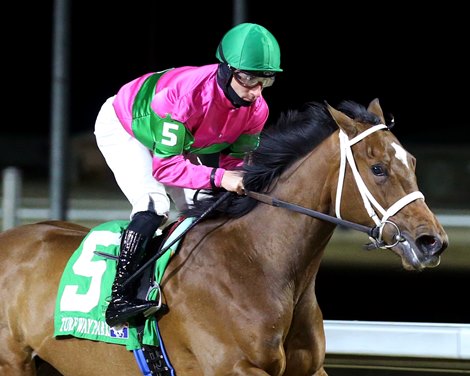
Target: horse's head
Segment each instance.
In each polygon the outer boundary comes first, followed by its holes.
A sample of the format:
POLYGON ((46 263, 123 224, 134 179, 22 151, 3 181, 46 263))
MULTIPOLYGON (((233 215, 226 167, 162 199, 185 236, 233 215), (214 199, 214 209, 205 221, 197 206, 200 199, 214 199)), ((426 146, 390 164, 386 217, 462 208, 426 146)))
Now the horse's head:
MULTIPOLYGON (((440 261, 440 256, 449 243, 447 235, 435 216, 426 204, 423 195, 418 189, 415 172, 416 162, 414 157, 407 152, 390 130, 391 125, 386 125, 383 113, 377 98, 366 108, 354 102, 345 101, 336 108, 315 102, 308 103, 302 110, 294 110, 286 113, 262 132, 259 147, 248 156, 245 166, 244 184, 249 196, 236 195, 212 212, 239 218, 250 211, 261 201, 273 205, 273 197, 290 200, 293 196, 297 204, 341 217, 364 227, 374 228, 370 235, 373 248, 391 249, 400 256, 405 269, 416 270, 437 266, 440 261), (337 156, 323 157, 324 150, 337 156), (307 184, 317 184, 314 189, 306 189, 307 184), (268 193, 269 199, 253 193, 268 193), (319 178, 313 183, 309 180, 313 175, 319 178)), ((197 204, 188 215, 199 215, 205 212, 218 197, 197 204)))
POLYGON ((418 270, 439 265, 441 253, 448 247, 448 236, 436 217, 424 201, 424 197, 418 188, 415 172, 416 160, 400 143, 387 126, 379 102, 376 98, 369 105, 367 109, 352 102, 344 102, 336 109, 327 105, 329 111, 339 128, 341 156, 340 168, 336 198, 336 214, 339 218, 343 212, 348 220, 377 227, 372 239, 374 248, 390 249, 401 257, 403 267, 408 270, 418 270), (352 191, 343 190, 343 186, 354 187, 352 191))

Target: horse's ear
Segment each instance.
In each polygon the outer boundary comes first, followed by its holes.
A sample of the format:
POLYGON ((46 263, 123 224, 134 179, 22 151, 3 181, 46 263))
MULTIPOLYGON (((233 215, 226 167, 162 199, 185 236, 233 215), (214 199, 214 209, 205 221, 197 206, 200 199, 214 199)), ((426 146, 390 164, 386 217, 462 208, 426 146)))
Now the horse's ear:
POLYGON ((350 138, 354 137, 357 133, 357 131, 354 120, 352 119, 342 112, 337 110, 331 106, 326 102, 325 103, 326 107, 334 120, 340 129, 344 131, 348 136, 350 138))
POLYGON ((380 105, 379 100, 380 99, 376 98, 375 99, 371 101, 367 109, 368 111, 374 114, 380 118, 382 124, 385 124, 385 121, 382 109, 380 105))

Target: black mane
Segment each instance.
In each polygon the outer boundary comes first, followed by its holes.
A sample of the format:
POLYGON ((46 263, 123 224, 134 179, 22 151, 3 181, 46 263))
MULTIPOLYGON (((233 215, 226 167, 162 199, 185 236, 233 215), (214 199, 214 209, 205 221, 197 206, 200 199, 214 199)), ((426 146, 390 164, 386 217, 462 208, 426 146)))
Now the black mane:
POLYGON ((312 150, 336 130, 337 126, 324 105, 316 102, 309 102, 301 110, 291 110, 281 115, 277 122, 265 128, 261 135, 259 147, 248 156, 248 161, 244 167, 245 172, 244 183, 246 189, 259 192, 266 190, 276 178, 292 164, 312 150))
MULTIPOLYGON (((338 128, 335 122, 331 117, 325 105, 317 102, 309 102, 298 110, 290 110, 282 114, 276 122, 266 127, 262 130, 259 147, 247 156, 244 166, 244 186, 248 191, 263 192, 269 188, 276 178, 280 176, 289 166, 315 148, 338 128)), ((246 196, 239 196, 234 193, 214 211, 206 216, 211 217, 225 215, 232 217, 240 217, 254 208, 258 201, 246 196)), ((363 106, 351 101, 344 101, 337 108, 353 118, 358 119, 374 124, 378 124, 378 118, 366 110, 363 106)), ((187 216, 198 216, 209 208, 225 191, 215 192, 207 199, 196 201, 194 207, 183 214, 187 216)))

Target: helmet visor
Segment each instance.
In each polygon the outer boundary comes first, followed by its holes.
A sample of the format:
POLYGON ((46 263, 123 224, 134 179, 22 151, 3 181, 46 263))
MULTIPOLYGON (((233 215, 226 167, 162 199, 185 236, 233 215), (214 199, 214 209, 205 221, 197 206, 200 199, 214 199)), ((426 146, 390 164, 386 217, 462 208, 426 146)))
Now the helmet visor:
POLYGON ((250 89, 255 87, 261 84, 263 88, 272 86, 275 80, 275 75, 273 74, 269 76, 258 76, 252 73, 245 71, 237 70, 233 70, 233 76, 238 83, 242 86, 250 89))

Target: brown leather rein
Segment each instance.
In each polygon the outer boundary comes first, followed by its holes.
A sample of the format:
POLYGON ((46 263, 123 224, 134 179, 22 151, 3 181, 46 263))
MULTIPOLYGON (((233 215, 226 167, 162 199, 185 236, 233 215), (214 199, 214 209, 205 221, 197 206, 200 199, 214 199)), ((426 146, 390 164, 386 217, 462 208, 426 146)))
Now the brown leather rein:
POLYGON ((286 209, 300 213, 308 216, 326 221, 362 232, 366 233, 370 238, 377 239, 380 230, 378 226, 370 227, 359 224, 335 217, 307 208, 275 198, 265 194, 245 190, 246 195, 258 201, 276 207, 286 208, 286 209))

